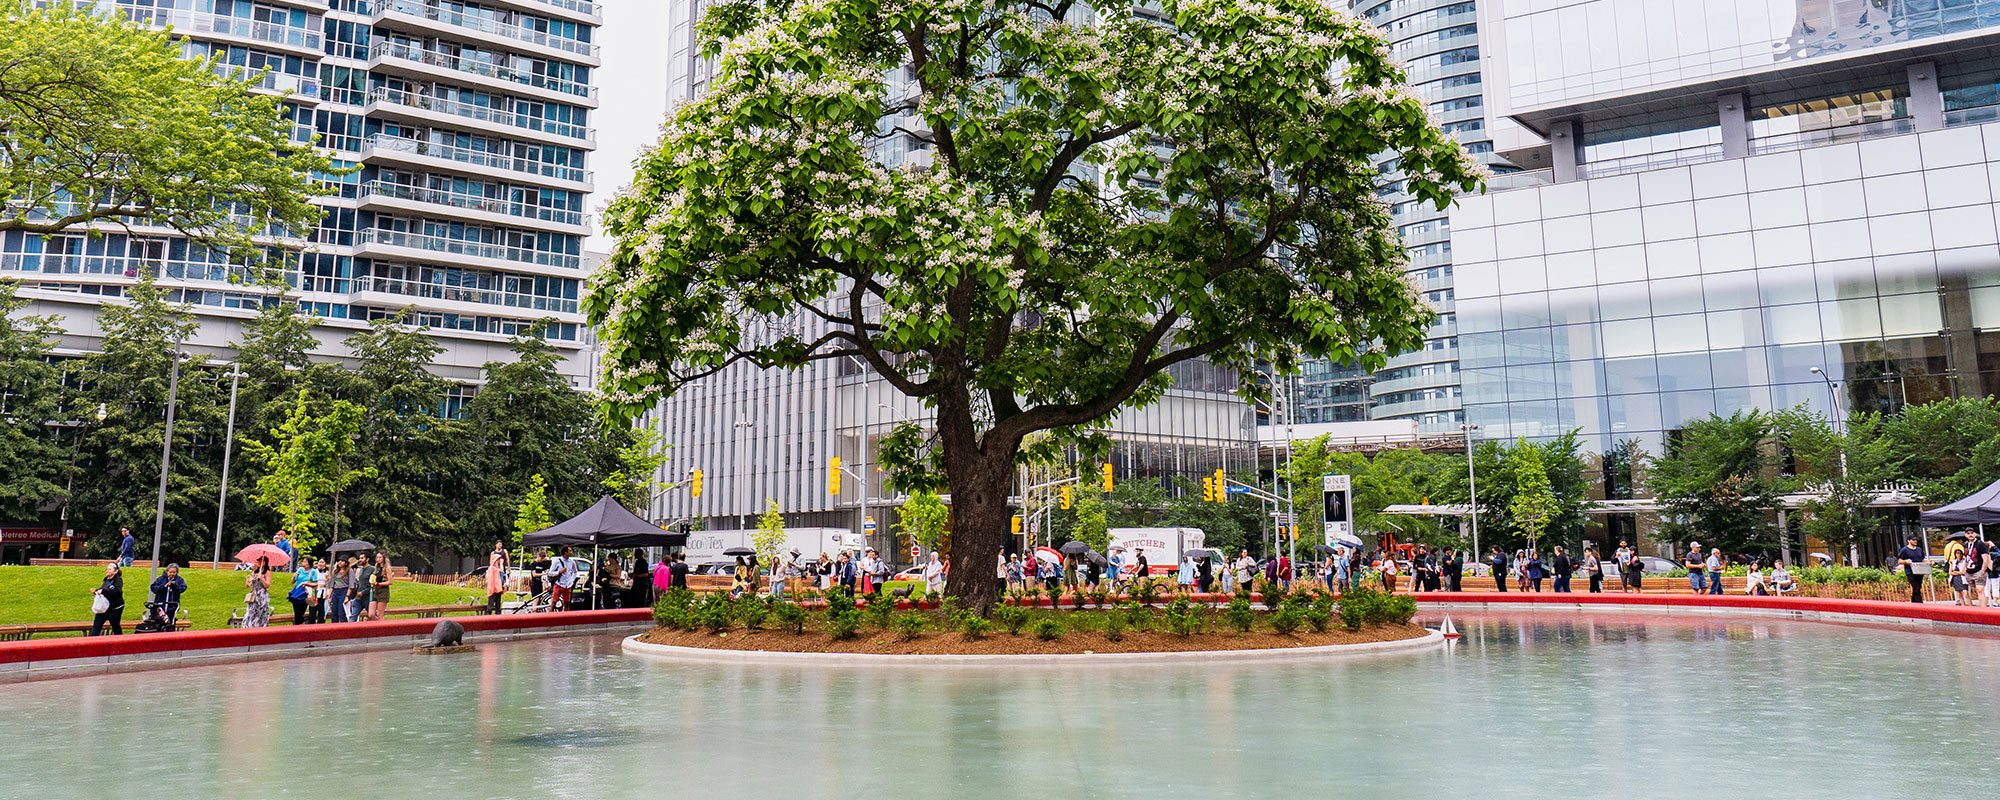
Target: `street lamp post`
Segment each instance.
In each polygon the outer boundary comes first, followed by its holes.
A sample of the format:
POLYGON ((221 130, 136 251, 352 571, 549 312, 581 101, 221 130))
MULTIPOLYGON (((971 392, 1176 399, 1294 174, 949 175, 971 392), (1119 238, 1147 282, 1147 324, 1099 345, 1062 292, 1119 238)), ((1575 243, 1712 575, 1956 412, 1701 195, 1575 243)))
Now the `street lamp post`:
MULTIPOLYGON (((1835 426, 1835 433, 1843 438, 1839 443, 1839 462, 1841 479, 1844 484, 1848 478, 1848 469, 1847 454, 1848 444, 1844 439, 1847 429, 1845 417, 1842 411, 1835 385, 1828 373, 1819 366, 1809 367, 1810 373, 1820 376, 1828 389, 1835 426)), ((1858 563, 1858 547, 1850 544, 1849 564, 1858 563)), ((1781 530, 1781 536, 1788 537, 1788 533, 1781 530)))
POLYGON ((171 350, 170 383, 156 505, 156 512, 151 561, 148 577, 149 587, 157 572, 164 526, 165 499, 170 466, 171 447, 175 421, 177 400, 179 365, 182 355, 180 348, 182 340, 178 335, 171 350))
POLYGON ((1476 492, 1476 472, 1474 468, 1474 452, 1472 444, 1472 432, 1479 429, 1480 425, 1467 423, 1460 426, 1465 439, 1466 456, 1467 454, 1469 502, 1473 554, 1477 557, 1481 552, 1479 547, 1478 518, 1476 492))
POLYGON ((225 446, 220 483, 220 489, 212 559, 212 564, 219 564, 223 529, 226 516, 226 505, 231 459, 233 448, 233 435, 240 379, 246 376, 240 368, 233 368, 229 376, 231 380, 230 400, 225 439, 225 446))
MULTIPOLYGON (((752 505, 748 476, 750 468, 747 452, 747 431, 754 423, 745 416, 735 420, 734 425, 738 432, 739 446, 737 452, 739 481, 743 487, 740 493, 745 509, 752 505)), ((749 528, 749 512, 742 515, 742 524, 745 529, 749 528)))

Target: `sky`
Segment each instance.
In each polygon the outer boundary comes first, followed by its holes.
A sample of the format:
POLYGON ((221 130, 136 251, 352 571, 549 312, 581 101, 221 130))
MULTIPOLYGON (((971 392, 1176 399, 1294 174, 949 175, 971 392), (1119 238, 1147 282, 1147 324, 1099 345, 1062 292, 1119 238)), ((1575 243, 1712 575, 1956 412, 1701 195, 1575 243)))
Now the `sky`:
MULTIPOLYGON (((641 148, 657 141, 659 124, 665 109, 666 49, 662 44, 668 0, 602 0, 604 23, 597 33, 604 61, 595 78, 600 90, 600 108, 594 113, 598 147, 592 159, 596 190, 587 205, 594 214, 616 191, 630 183, 633 172, 631 162, 641 148)), ((609 250, 610 240, 600 234, 587 241, 587 249, 601 252, 609 250)))

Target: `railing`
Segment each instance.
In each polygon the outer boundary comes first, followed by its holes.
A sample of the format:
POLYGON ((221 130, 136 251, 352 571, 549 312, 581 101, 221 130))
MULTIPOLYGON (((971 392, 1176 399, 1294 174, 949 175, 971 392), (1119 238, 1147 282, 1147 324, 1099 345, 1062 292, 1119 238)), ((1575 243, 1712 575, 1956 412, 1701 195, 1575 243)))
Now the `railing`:
POLYGON ((598 95, 597 88, 588 84, 551 77, 473 59, 467 59, 445 53, 396 42, 378 42, 370 50, 370 58, 395 58, 493 78, 508 82, 541 88, 594 100, 598 95))
POLYGON ((562 180, 588 183, 593 175, 589 170, 512 157, 506 154, 409 139, 383 134, 375 134, 369 138, 363 157, 376 151, 396 152, 454 161, 476 166, 537 175, 562 180))
POLYGON ((494 198, 466 193, 433 189, 423 187, 374 181, 362 185, 360 192, 361 197, 377 196, 444 205, 471 210, 570 225, 584 225, 585 219, 584 212, 543 207, 515 202, 505 198, 494 198))
POLYGON ((572 255, 494 244, 375 228, 360 231, 359 242, 364 245, 372 243, 388 246, 410 248, 449 254, 508 261, 560 268, 581 269, 581 257, 572 255))
POLYGON ((426 4, 417 0, 380 0, 374 14, 375 20, 379 22, 382 16, 391 12, 411 15, 446 24, 498 35, 533 44, 593 58, 597 57, 600 49, 597 45, 482 17, 475 14, 467 14, 426 4))
POLYGON ((206 33, 240 37, 305 49, 321 50, 323 40, 322 34, 314 30, 285 26, 266 22, 181 9, 124 7, 120 8, 130 20, 140 24, 164 27, 170 25, 179 33, 206 33))
POLYGON ((1547 185, 1555 183, 1551 169, 1496 173, 1488 179, 1487 188, 1488 193, 1493 192, 1547 185))
POLYGON ((579 301, 472 287, 458 287, 414 281, 377 277, 368 277, 355 280, 355 291, 360 292, 374 291, 428 299, 489 305, 498 307, 573 314, 579 312, 579 301))
POLYGON ((543 4, 595 17, 602 17, 600 4, 583 0, 534 0, 543 4))
POLYGON ((1990 105, 1949 110, 1944 113, 1944 124, 1948 127, 1981 124, 2000 120, 2000 105, 1990 105))
MULTIPOLYGON (((213 282, 241 289, 249 288, 231 278, 242 276, 242 266, 134 256, 118 256, 71 254, 0 253, 0 273, 11 272, 60 276, 80 276, 91 275, 130 278, 147 278, 213 282)), ((269 270, 296 288, 300 285, 300 273, 294 270, 269 270)))
POLYGON ((1598 160, 1577 165, 1578 178, 1592 178, 1633 173, 1720 160, 1724 157, 1722 144, 1716 143, 1680 149, 1598 160))
POLYGON ((300 99, 311 98, 317 100, 320 92, 320 83, 317 78, 294 75, 272 71, 264 72, 260 79, 258 75, 261 70, 230 64, 216 64, 213 70, 219 76, 233 80, 258 79, 252 84, 252 88, 291 93, 293 97, 300 99))
POLYGON ((382 86, 369 90, 368 97, 370 103, 390 103, 410 108, 435 112, 501 125, 544 132, 574 139, 588 139, 590 134, 586 127, 517 114, 506 110, 382 86))
POLYGON ((1911 132, 1915 130, 1914 118, 1903 118, 1854 124, 1831 128, 1785 133, 1753 138, 1749 143, 1749 153, 1756 154, 1793 150, 1822 145, 1911 132))

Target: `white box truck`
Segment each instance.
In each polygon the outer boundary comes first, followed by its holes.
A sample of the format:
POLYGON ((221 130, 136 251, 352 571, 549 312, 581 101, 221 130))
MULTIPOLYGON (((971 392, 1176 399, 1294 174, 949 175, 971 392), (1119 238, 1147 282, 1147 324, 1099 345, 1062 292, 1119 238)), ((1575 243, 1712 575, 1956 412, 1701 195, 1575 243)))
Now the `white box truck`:
POLYGON ((1108 530, 1109 548, 1124 548, 1123 561, 1129 574, 1134 564, 1139 550, 1143 549, 1151 575, 1170 575, 1177 571, 1182 552, 1205 548, 1205 532, 1196 528, 1112 528, 1108 530))

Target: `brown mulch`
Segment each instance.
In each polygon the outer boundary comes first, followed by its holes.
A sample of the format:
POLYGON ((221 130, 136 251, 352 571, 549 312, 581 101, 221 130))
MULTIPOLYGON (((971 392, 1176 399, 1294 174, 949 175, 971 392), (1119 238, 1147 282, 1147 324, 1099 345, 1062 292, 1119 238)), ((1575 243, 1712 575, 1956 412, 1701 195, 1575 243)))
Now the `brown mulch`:
POLYGON ((1424 635, 1426 630, 1414 624, 1369 626, 1353 632, 1338 627, 1322 634, 1303 631, 1285 637, 1263 629, 1240 635, 1232 630, 1214 630, 1186 637, 1159 631, 1126 631, 1121 641, 1110 641, 1100 632, 1069 632, 1054 641, 1042 641, 1026 630, 1016 636, 1000 630, 974 641, 957 632, 927 631, 914 640, 904 640, 898 632, 865 627, 853 640, 837 641, 810 626, 803 635, 785 631, 736 629, 723 634, 657 629, 641 637, 641 641, 664 645, 773 652, 812 652, 910 655, 952 654, 979 655, 1184 652, 1292 648, 1402 640, 1424 635))

